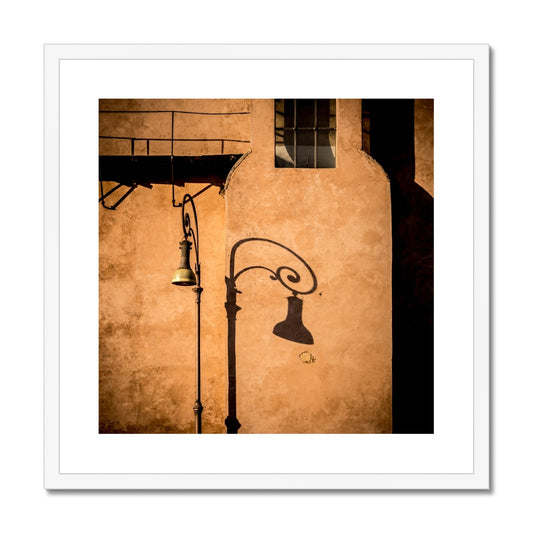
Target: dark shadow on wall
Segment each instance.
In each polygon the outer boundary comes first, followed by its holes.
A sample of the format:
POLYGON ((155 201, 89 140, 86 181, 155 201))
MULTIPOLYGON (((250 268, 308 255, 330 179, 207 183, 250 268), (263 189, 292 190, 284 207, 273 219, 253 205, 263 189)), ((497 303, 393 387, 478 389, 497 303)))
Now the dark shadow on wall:
POLYGON ((227 341, 228 365, 228 415, 225 421, 228 434, 236 434, 241 426, 237 418, 236 344, 236 328, 237 312, 242 309, 237 304, 237 294, 241 293, 236 286, 237 279, 244 273, 250 270, 257 269, 266 270, 270 275, 270 279, 277 281, 292 293, 288 298, 288 311, 286 319, 275 325, 273 329, 273 334, 290 341, 306 344, 313 344, 313 337, 310 331, 306 329, 302 322, 303 301, 297 295, 306 295, 315 291, 317 287, 317 279, 311 267, 297 254, 287 247, 273 240, 262 238, 247 238, 239 241, 232 247, 230 258, 230 271, 229 276, 225 278, 226 286, 226 304, 228 331, 227 341), (247 266, 236 273, 235 268, 236 252, 241 245, 251 242, 261 242, 274 245, 288 252, 305 268, 302 274, 290 266, 279 266, 274 270, 266 266, 260 265, 247 266), (302 281, 306 287, 299 287, 302 281), (310 289, 308 284, 309 279, 312 283, 310 289), (307 270, 307 276, 302 276, 307 270))
POLYGON ((393 378, 392 397, 393 433, 434 433, 434 351, 433 308, 434 213, 432 196, 415 182, 414 117, 414 100, 410 99, 392 100, 363 100, 363 147, 384 169, 390 180, 392 219, 392 290, 393 378))

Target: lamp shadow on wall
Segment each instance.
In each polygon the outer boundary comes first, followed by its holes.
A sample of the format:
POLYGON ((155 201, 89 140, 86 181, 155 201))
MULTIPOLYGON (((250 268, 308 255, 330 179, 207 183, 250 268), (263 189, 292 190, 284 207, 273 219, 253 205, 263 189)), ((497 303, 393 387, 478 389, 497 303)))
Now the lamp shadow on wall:
POLYGON ((226 286, 227 336, 228 370, 228 415, 225 421, 228 434, 236 434, 241 426, 237 418, 236 395, 237 388, 236 379, 236 322, 237 312, 242 309, 237 303, 237 294, 241 294, 236 285, 237 279, 245 272, 256 269, 266 270, 269 274, 270 279, 277 281, 293 294, 287 298, 288 306, 287 318, 273 326, 273 334, 290 341, 305 344, 313 344, 314 340, 310 331, 304 326, 302 321, 303 301, 298 295, 307 295, 315 291, 317 287, 317 280, 314 272, 305 260, 288 247, 270 239, 250 237, 239 241, 232 247, 230 258, 230 269, 229 276, 225 278, 226 286), (302 291, 299 284, 303 281, 301 274, 290 266, 279 266, 275 270, 263 265, 256 265, 248 266, 235 273, 235 259, 236 253, 240 246, 250 242, 259 242, 268 243, 287 251, 298 260, 307 272, 306 278, 311 280, 311 289, 306 284, 302 291))

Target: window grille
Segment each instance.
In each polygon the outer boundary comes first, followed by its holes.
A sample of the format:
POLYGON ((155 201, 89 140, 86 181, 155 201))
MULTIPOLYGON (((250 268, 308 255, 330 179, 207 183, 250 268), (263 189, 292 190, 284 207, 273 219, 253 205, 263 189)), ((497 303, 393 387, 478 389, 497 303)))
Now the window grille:
POLYGON ((275 104, 275 166, 288 168, 334 168, 336 164, 336 101, 332 99, 276 99, 275 104))

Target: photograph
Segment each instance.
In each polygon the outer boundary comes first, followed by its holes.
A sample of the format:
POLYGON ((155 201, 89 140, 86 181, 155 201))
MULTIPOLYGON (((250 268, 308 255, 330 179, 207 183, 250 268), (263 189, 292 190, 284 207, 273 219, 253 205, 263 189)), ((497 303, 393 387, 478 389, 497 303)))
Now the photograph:
POLYGON ((434 99, 406 98, 330 98, 263 98, 99 99, 98 106, 98 280, 98 433, 103 434, 209 433, 214 434, 434 434, 434 333, 433 329, 434 213, 434 99))

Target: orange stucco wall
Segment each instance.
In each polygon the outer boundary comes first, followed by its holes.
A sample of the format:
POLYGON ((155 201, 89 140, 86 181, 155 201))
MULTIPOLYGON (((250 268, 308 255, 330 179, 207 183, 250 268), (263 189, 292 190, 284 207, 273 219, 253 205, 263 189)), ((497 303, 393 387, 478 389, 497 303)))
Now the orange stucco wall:
MULTIPOLYGON (((237 417, 242 426, 240 433, 307 433, 378 433, 391 431, 391 252, 390 197, 388 182, 381 168, 360 150, 360 101, 339 100, 337 104, 337 169, 298 169, 274 168, 272 100, 259 100, 252 103, 252 151, 232 177, 226 195, 226 250, 243 238, 266 238, 284 245, 303 258, 317 276, 317 290, 303 297, 303 323, 312 333, 315 344, 308 346, 291 342, 272 335, 272 327, 286 316, 289 291, 260 269, 247 271, 237 280, 239 310, 236 331, 237 417), (305 351, 312 353, 314 362, 306 363, 298 356, 305 351)), ((305 269, 284 250, 268 243, 250 241, 240 247, 236 255, 237 270, 258 264, 273 268, 288 264, 302 274, 301 289, 305 292, 311 283, 305 269)))
MULTIPOLYGON (((100 326, 100 432, 194 432, 195 370, 195 295, 188 287, 175 287, 169 282, 179 261, 179 243, 182 238, 181 209, 173 207, 171 185, 154 185, 152 189, 139 187, 115 210, 99 209, 99 265, 100 281, 99 304, 100 326)), ((199 222, 203 292, 202 297, 202 400, 204 404, 203 432, 225 432, 226 390, 224 283, 225 254, 224 231, 225 202, 218 188, 203 182, 175 188, 177 202, 186 193, 194 194, 208 187, 196 200, 199 222)), ((174 138, 201 139, 235 138, 249 141, 249 116, 248 101, 222 100, 102 100, 100 110, 153 111, 169 110, 196 111, 209 114, 196 115, 187 113, 175 115, 174 138), (209 113, 240 113, 233 115, 213 115, 209 113)), ((100 136, 170 138, 171 119, 169 113, 100 113, 100 136)), ((220 154, 220 141, 174 141, 174 155, 220 154)), ((100 155, 130 155, 132 146, 129 140, 100 139, 100 155)), ((170 141, 150 141, 150 153, 168 156, 171 152, 170 141)), ((236 152, 249 147, 225 143, 226 152, 236 152)), ((135 155, 145 155, 146 143, 136 142, 135 155)), ((106 199, 110 205, 128 189, 123 188, 106 199)), ((110 190, 114 183, 105 183, 105 190, 110 190)))

